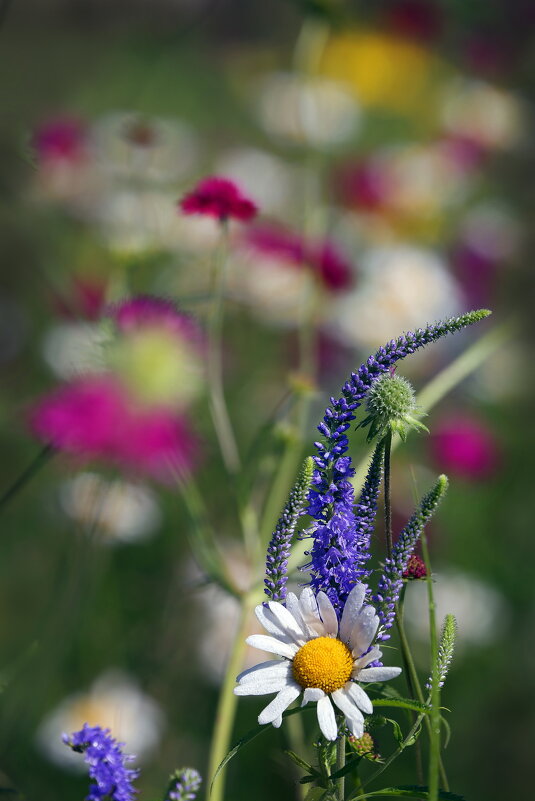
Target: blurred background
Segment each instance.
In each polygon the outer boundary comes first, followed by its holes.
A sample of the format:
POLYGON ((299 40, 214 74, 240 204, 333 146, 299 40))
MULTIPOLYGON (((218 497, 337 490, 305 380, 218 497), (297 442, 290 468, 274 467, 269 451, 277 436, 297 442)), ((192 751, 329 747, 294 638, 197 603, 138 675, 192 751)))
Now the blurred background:
MULTIPOLYGON (((530 206, 532 191, 533 6, 529 1, 381 0, 369 4, 327 0, 129 0, 3 1, 0 5, 0 84, 3 97, 0 158, 2 295, 0 301, 2 492, 36 459, 42 447, 27 424, 33 404, 56 387, 97 368, 105 330, 99 320, 105 305, 137 291, 171 298, 205 325, 210 266, 218 240, 215 221, 180 215, 175 204, 204 175, 228 175, 257 203, 261 214, 251 226, 232 226, 224 340, 225 383, 243 462, 256 478, 254 502, 261 508, 289 434, 292 393, 310 392, 310 420, 301 449, 310 454, 319 415, 353 368, 390 337, 429 321, 484 305, 495 312, 483 325, 410 358, 400 369, 418 389, 492 327, 500 331, 500 346, 425 418, 431 435, 413 435, 394 457, 395 520, 399 531, 412 509, 414 479, 424 489, 437 471, 449 473, 452 488, 430 531, 439 613, 454 612, 460 625, 458 650, 443 697, 453 732, 445 757, 453 789, 471 799, 528 798, 531 785, 535 695, 534 542, 531 517, 533 427, 528 393, 531 357, 527 322, 531 315, 530 206), (313 347, 304 359, 300 337, 306 311, 313 347)), ((237 617, 236 603, 208 582, 188 549, 188 515, 178 490, 138 473, 56 456, 0 511, 0 765, 4 784, 41 801, 82 798, 88 781, 60 737, 85 722, 107 724, 138 758, 142 798, 160 797, 171 770, 189 763, 204 773, 214 708, 237 617)), ((212 428, 202 379, 183 405, 196 446, 195 475, 234 581, 247 585, 251 570, 238 543, 236 514, 212 428)), ((227 798, 294 798, 288 765, 276 750, 286 735, 270 729, 230 766, 227 798)), ((409 634, 426 675, 425 587, 415 581, 407 590, 409 634)), ((253 727, 259 706, 246 698, 239 706, 235 737, 253 727)), ((413 781, 410 759, 390 772, 390 783, 413 781)), ((395 746, 387 732, 377 748, 387 754, 395 746)), ((357 462, 366 455, 363 441, 354 448, 357 462)), ((373 546, 382 558, 380 525, 373 546)))

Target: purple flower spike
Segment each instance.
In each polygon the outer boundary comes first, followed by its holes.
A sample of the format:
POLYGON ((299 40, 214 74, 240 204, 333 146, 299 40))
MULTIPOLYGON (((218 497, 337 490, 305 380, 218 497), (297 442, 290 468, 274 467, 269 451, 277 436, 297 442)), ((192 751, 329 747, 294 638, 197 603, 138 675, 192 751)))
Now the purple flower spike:
POLYGON ((348 449, 347 431, 370 387, 377 378, 391 369, 395 363, 424 346, 487 317, 490 311, 478 310, 418 329, 397 338, 381 348, 354 372, 344 386, 340 399, 332 398, 318 429, 323 437, 322 441, 315 443, 318 455, 314 457, 316 468, 313 479, 313 488, 310 492, 308 514, 315 519, 308 532, 314 541, 310 554, 311 583, 315 591, 324 590, 339 614, 351 589, 362 577, 364 550, 368 545, 363 542, 354 508, 354 490, 349 480, 354 474, 350 457, 345 455, 348 449))
POLYGON ((70 735, 63 734, 63 741, 74 750, 83 753, 85 761, 89 768, 89 776, 94 782, 90 787, 86 801, 97 801, 108 796, 114 801, 134 801, 135 795, 138 791, 133 787, 132 782, 139 774, 139 770, 127 768, 126 764, 135 758, 129 755, 125 755, 122 751, 123 744, 116 741, 111 735, 109 729, 103 729, 99 726, 91 727, 86 722, 81 730, 70 735))
POLYGON ((174 772, 171 778, 168 791, 167 790, 165 801, 195 801, 199 789, 202 781, 200 774, 195 769, 189 768, 183 768, 174 772))

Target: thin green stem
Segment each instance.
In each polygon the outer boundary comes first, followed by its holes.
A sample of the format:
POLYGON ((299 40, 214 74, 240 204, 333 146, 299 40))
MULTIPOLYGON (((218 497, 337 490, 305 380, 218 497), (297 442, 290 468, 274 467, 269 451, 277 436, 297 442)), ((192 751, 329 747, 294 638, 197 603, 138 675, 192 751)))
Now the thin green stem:
POLYGON ((392 555, 392 549, 393 545, 392 538, 391 492, 391 461, 392 439, 392 432, 389 430, 384 438, 384 505, 385 527, 385 532, 387 556, 390 559, 392 555))
POLYGON ((30 481, 49 460, 54 455, 55 451, 52 445, 49 444, 44 446, 30 464, 17 478, 3 494, 0 498, 0 509, 3 509, 30 481))
POLYGON ((235 475, 239 472, 241 465, 239 454, 225 399, 223 384, 222 339, 224 308, 223 304, 228 247, 228 232, 227 227, 223 222, 222 227, 221 242, 215 257, 213 267, 211 292, 213 296, 213 302, 208 324, 208 382, 210 397, 210 407, 213 423, 225 466, 229 474, 235 475))
MULTIPOLYGON (((416 688, 420 689, 416 669, 404 627, 404 600, 406 585, 404 585, 401 592, 399 602, 396 607, 396 614, 395 618, 399 636, 404 667, 404 673, 407 684, 408 691, 411 698, 415 698, 416 688)), ((420 739, 415 744, 415 755, 417 775, 419 783, 423 785, 423 772, 421 746, 420 739)), ((408 713, 409 719, 414 719, 415 715, 408 713)))
MULTIPOLYGON (((305 740, 303 722, 300 715, 292 715, 287 718, 285 722, 286 730, 292 750, 297 754, 306 758, 307 745, 305 740)), ((299 783, 296 788, 300 799, 304 801, 308 793, 307 785, 299 783)))
MULTIPOLYGON (((238 629, 226 671, 218 702, 209 758, 208 776, 210 781, 220 764, 228 752, 233 728, 237 703, 237 697, 233 692, 237 677, 242 667, 246 645, 245 640, 250 623, 251 612, 258 601, 258 593, 252 592, 243 597, 238 629)), ((225 771, 222 770, 214 782, 211 795, 211 801, 224 801, 225 771)))
POLYGON ((430 560, 426 534, 423 530, 421 537, 423 558, 426 566, 427 573, 426 577, 427 587, 432 668, 431 673, 431 701, 430 734, 429 772, 428 777, 429 801, 437 801, 439 790, 440 750, 441 721, 440 714, 440 693, 438 669, 438 639, 436 627, 436 606, 434 598, 430 560))
MULTIPOLYGON (((344 768, 346 759, 346 738, 345 734, 341 734, 337 741, 336 764, 336 770, 338 771, 344 768)), ((337 801, 344 801, 345 795, 345 776, 341 776, 336 781, 336 795, 337 801)))

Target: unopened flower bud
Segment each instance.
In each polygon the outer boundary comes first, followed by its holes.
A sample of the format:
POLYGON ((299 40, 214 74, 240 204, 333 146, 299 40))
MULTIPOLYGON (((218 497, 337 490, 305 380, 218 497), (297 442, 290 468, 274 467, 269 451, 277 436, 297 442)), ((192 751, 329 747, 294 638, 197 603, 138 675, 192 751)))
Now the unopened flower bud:
POLYGON ((409 382, 403 377, 389 373, 385 373, 372 384, 368 392, 366 402, 367 418, 359 425, 363 427, 370 426, 367 438, 369 442, 378 437, 383 437, 389 432, 399 434, 402 439, 406 439, 408 428, 427 431, 426 427, 417 419, 418 411, 416 406, 414 390, 409 382))
POLYGON ((426 577, 427 571, 424 561, 418 555, 414 554, 409 559, 406 567, 402 575, 406 579, 412 580, 413 579, 421 579, 426 577))

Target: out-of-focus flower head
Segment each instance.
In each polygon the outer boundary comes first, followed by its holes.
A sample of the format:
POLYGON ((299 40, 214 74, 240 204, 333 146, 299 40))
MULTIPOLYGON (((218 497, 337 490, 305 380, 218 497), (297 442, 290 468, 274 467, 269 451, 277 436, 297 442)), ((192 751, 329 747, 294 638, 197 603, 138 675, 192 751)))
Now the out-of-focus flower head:
POLYGON ((313 282, 328 294, 333 296, 346 290, 353 282, 354 272, 351 264, 336 244, 330 240, 316 241, 307 241, 302 235, 281 226, 266 223, 249 228, 238 243, 231 279, 233 291, 243 301, 250 304, 267 320, 274 323, 293 326, 298 324, 302 312, 303 300, 311 288, 313 282))
POLYGON ((142 541, 153 535, 160 522, 161 517, 156 495, 146 486, 139 482, 134 483, 121 480, 109 481, 94 473, 84 472, 63 483, 60 489, 60 501, 62 509, 68 517, 80 524, 89 532, 98 534, 98 541, 106 545, 112 545, 142 541))
POLYGON ((453 476, 474 481, 483 480, 495 474, 501 463, 501 449, 491 429, 481 420, 466 414, 460 414, 445 418, 434 425, 430 441, 431 453, 436 464, 453 476))
POLYGON ((138 112, 114 111, 102 117, 93 124, 91 131, 91 138, 95 161, 100 170, 110 178, 124 182, 134 180, 149 185, 166 185, 187 177, 196 164, 198 156, 198 135, 183 121, 176 119, 140 115, 138 112))
POLYGON ((174 772, 170 780, 169 787, 166 796, 165 801, 195 801, 202 781, 200 774, 195 769, 189 768, 183 768, 174 772))
POLYGON ((34 150, 39 164, 57 161, 74 162, 85 159, 87 155, 87 127, 80 119, 70 116, 60 116, 49 119, 37 127, 34 131, 31 138, 31 144, 34 150))
POLYGON ((109 729, 103 729, 98 725, 92 727, 85 723, 81 730, 77 731, 70 735, 64 734, 62 739, 73 751, 84 754, 84 760, 89 767, 89 776, 94 782, 89 789, 88 801, 96 801, 108 797, 115 801, 133 801, 137 792, 131 782, 140 775, 138 770, 126 767, 127 763, 132 761, 135 757, 122 753, 123 743, 119 743, 112 737, 109 729))
POLYGON ((179 311, 171 300, 150 296, 138 296, 112 306, 109 310, 109 315, 116 324, 118 334, 110 343, 107 350, 107 360, 114 373, 121 380, 137 401, 145 405, 155 405, 170 409, 186 407, 196 398, 203 387, 204 371, 202 359, 202 337, 198 324, 189 316, 179 311))
POLYGON ((62 733, 80 730, 85 724, 109 728, 118 740, 124 743, 127 751, 136 754, 136 762, 143 763, 159 745, 164 724, 163 714, 157 703, 143 692, 132 678, 118 670, 109 670, 98 678, 87 691, 78 692, 65 698, 59 705, 48 713, 38 728, 36 739, 41 752, 50 760, 62 767, 78 772, 85 771, 83 762, 76 753, 66 749, 62 741, 62 733))
POLYGON ((331 309, 330 328, 345 342, 360 346, 375 346, 392 338, 397 331, 414 328, 421 319, 439 319, 458 313, 461 307, 461 294, 455 280, 450 274, 444 262, 435 251, 408 245, 394 245, 370 249, 362 258, 359 264, 359 284, 357 288, 341 297, 331 309))
POLYGON ((337 81, 342 81, 351 88, 357 101, 364 106, 376 107, 404 115, 428 113, 429 97, 439 61, 432 52, 420 42, 412 41, 398 34, 384 31, 354 31, 345 29, 342 33, 334 33, 328 39, 319 64, 319 74, 337 81))
POLYGON ((171 477, 173 470, 185 470, 192 466, 196 450, 196 444, 189 424, 183 414, 184 410, 197 396, 203 386, 202 345, 199 329, 191 319, 177 310, 172 302, 164 299, 142 296, 116 304, 107 311, 116 327, 100 340, 100 359, 91 373, 74 378, 37 402, 30 413, 30 426, 34 433, 45 442, 82 460, 98 459, 163 480, 171 477))
POLYGON ((391 179, 388 172, 379 159, 370 156, 355 163, 345 165, 339 168, 335 177, 336 191, 343 203, 348 206, 369 211, 380 210, 386 206, 391 188, 391 179))
POLYGON ((464 79, 459 78, 451 83, 445 90, 442 100, 441 114, 444 130, 448 133, 473 143, 487 151, 513 148, 519 144, 526 133, 527 127, 526 112, 522 101, 514 95, 483 81, 464 79))
POLYGON ((179 207, 184 214, 199 214, 217 218, 221 222, 231 219, 247 222, 253 219, 258 212, 257 206, 252 200, 245 196, 237 185, 227 178, 218 176, 211 176, 201 180, 192 191, 184 196, 179 203, 179 207))
POLYGON ((319 150, 330 150, 345 145, 355 137, 359 128, 360 120, 360 110, 357 102, 343 80, 333 80, 323 77, 281 72, 265 76, 256 88, 259 119, 264 129, 272 136, 288 143, 315 148, 319 150))
POLYGON ((408 560, 406 568, 402 574, 403 578, 411 580, 421 579, 427 577, 427 571, 426 566, 421 557, 416 554, 412 554, 408 560))
POLYGON ((216 174, 224 175, 242 187, 247 196, 254 197, 264 214, 276 214, 284 217, 285 213, 292 213, 295 209, 295 197, 302 193, 301 186, 303 179, 302 171, 296 166, 266 151, 249 147, 235 147, 220 154, 217 159, 215 169, 216 174))

